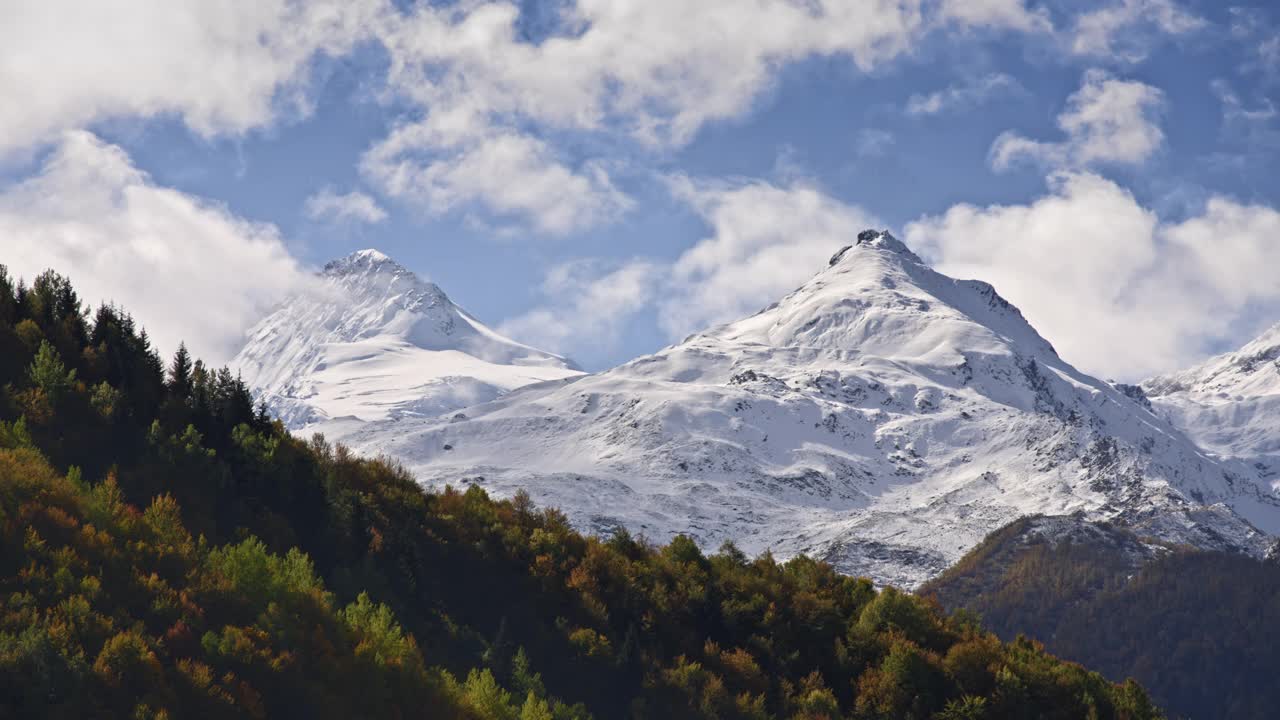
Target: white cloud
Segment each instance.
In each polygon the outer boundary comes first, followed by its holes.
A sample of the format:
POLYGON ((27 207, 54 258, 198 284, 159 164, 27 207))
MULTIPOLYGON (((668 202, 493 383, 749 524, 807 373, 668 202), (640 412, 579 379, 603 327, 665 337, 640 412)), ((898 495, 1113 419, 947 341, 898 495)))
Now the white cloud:
POLYGON ((512 133, 497 133, 470 141, 448 155, 423 162, 416 157, 412 137, 417 135, 418 126, 407 126, 376 146, 363 160, 363 172, 393 197, 421 201, 431 210, 442 213, 478 200, 498 216, 528 218, 541 233, 564 234, 609 220, 631 207, 633 201, 615 188, 606 171, 598 163, 587 163, 575 171, 557 161, 551 148, 536 138, 512 133))
POLYGON ((1270 98, 1263 96, 1258 99, 1256 105, 1248 106, 1231 87, 1226 81, 1219 79, 1212 82, 1211 88, 1218 97, 1222 105, 1223 119, 1222 128, 1224 139, 1248 150, 1262 155, 1280 148, 1280 129, 1276 122, 1280 116, 1280 112, 1270 98))
POLYGON ((1119 0, 1114 3, 1078 16, 1071 37, 1070 49, 1073 54, 1129 62, 1139 62, 1149 54, 1151 47, 1160 35, 1179 36, 1197 31, 1207 26, 1207 21, 1183 9, 1172 0, 1119 0))
POLYGON ((420 4, 398 21, 384 25, 380 35, 391 56, 389 83, 396 97, 418 107, 421 115, 370 150, 364 165, 367 177, 392 193, 421 198, 427 207, 440 212, 476 202, 516 219, 529 218, 544 232, 570 232, 611 218, 627 206, 602 164, 573 161, 553 139, 565 131, 607 134, 612 139, 660 150, 683 146, 708 122, 742 115, 775 80, 781 66, 812 56, 843 56, 864 72, 908 52, 930 32, 992 28, 1039 32, 1049 29, 1043 14, 1028 12, 1020 0, 942 0, 755 0, 747 4, 734 0, 569 0, 563 4, 548 37, 530 40, 522 33, 520 8, 513 2, 470 2, 446 5, 420 4), (514 177, 478 171, 493 167, 514 169, 514 177), (556 203, 550 211, 542 209, 549 198, 556 203))
POLYGON ((105 118, 174 115, 202 136, 241 132, 269 124, 283 112, 307 111, 305 89, 310 61, 317 53, 344 54, 367 31, 383 0, 304 2, 300 0, 139 0, 105 3, 68 0, 19 0, 5 3, 0 24, 0 93, 5 108, 0 111, 0 155, 57 138, 62 130, 84 127, 105 118))
POLYGON ((1273 85, 1280 77, 1280 29, 1269 13, 1260 8, 1230 7, 1230 33, 1238 49, 1242 49, 1245 59, 1238 68, 1241 73, 1260 73, 1264 86, 1273 85))
POLYGON ((1206 161, 1219 171, 1232 173, 1269 172, 1273 158, 1280 149, 1280 110, 1272 99, 1264 93, 1258 93, 1248 101, 1242 98, 1227 80, 1219 78, 1211 82, 1211 90, 1220 100, 1222 115, 1219 141, 1220 149, 1207 156, 1206 161))
POLYGON ((891 132, 876 128, 866 128, 859 132, 856 139, 855 148, 856 154, 863 158, 878 157, 885 155, 895 143, 895 137, 891 132))
POLYGON ((986 102, 998 94, 1024 92, 1022 87, 1012 76, 1002 73, 992 73, 981 77, 954 84, 943 90, 926 95, 914 94, 908 99, 905 111, 909 116, 934 115, 950 110, 976 107, 986 102))
POLYGON ((1029 139, 1014 132, 1003 133, 993 144, 990 155, 992 167, 1003 170, 1024 159, 1059 168, 1080 168, 1103 164, 1142 164, 1163 145, 1164 134, 1158 123, 1158 117, 1164 106, 1164 95, 1159 89, 1137 81, 1119 80, 1101 70, 1090 70, 1084 76, 1081 88, 1068 99, 1067 108, 1057 117, 1057 123, 1067 137, 1063 142, 1046 142, 1029 139))
POLYGON ((673 341, 699 330, 751 314, 799 286, 822 268, 835 250, 876 222, 865 210, 838 202, 799 178, 781 186, 765 182, 727 182, 697 181, 680 176, 669 179, 670 192, 701 216, 712 232, 670 263, 640 258, 621 264, 581 260, 553 267, 542 287, 547 303, 501 325, 502 332, 526 342, 586 359, 589 354, 603 355, 618 342, 619 334, 639 311, 655 310, 661 327, 673 341))
POLYGON ((326 187, 306 199, 304 208, 306 215, 313 220, 354 221, 377 224, 385 220, 388 214, 373 198, 364 193, 356 191, 338 195, 331 187, 326 187))
MULTIPOLYGON (((1243 204, 1222 196, 1209 197, 1201 212, 1179 222, 1163 219, 1119 185, 1093 173, 1077 171, 1051 175, 1049 192, 1029 204, 981 207, 960 203, 939 216, 926 216, 906 226, 904 239, 945 274, 991 281, 1069 361, 1099 376, 1133 380, 1190 365, 1225 343, 1243 343, 1253 331, 1280 315, 1280 283, 1259 268, 1280 267, 1280 213, 1271 207, 1243 204)), ((553 302, 503 326, 512 335, 572 354, 617 340, 617 332, 638 312, 655 309, 662 329, 673 339, 751 314, 798 287, 820 270, 833 252, 863 229, 882 225, 866 211, 833 198, 799 179, 782 186, 765 182, 709 182, 678 177, 669 181, 674 195, 691 206, 706 221, 711 233, 671 263, 640 259, 621 266, 580 261, 554 269, 545 287, 553 302)))
POLYGON ((0 191, 0 228, 5 262, 13 273, 29 279, 50 267, 71 278, 83 299, 93 304, 112 300, 133 314, 162 352, 172 352, 183 339, 196 355, 217 363, 228 361, 242 341, 243 332, 267 305, 308 280, 282 242, 274 226, 249 222, 234 216, 222 206, 154 184, 147 175, 133 166, 124 151, 82 131, 67 132, 37 175, 0 191))
POLYGON ((1246 107, 1244 103, 1226 81, 1219 79, 1211 82, 1211 88, 1221 102, 1223 107, 1224 123, 1229 126, 1238 123, 1249 125, 1256 123, 1265 123, 1277 117, 1278 112, 1273 102, 1268 98, 1263 97, 1256 108, 1246 107))
POLYGON ((670 269, 667 289, 661 294, 660 323, 674 338, 750 314, 790 292, 821 269, 834 251, 864 229, 878 225, 874 218, 863 209, 841 203, 801 180, 782 187, 763 182, 733 184, 698 182, 680 178, 672 181, 673 192, 699 213, 714 232, 681 255, 670 269))
POLYGON ((617 266, 610 266, 592 260, 578 260, 554 266, 549 272, 542 288, 547 304, 504 322, 498 330, 504 334, 535 346, 588 359, 582 353, 597 354, 606 353, 616 347, 622 331, 634 315, 652 302, 657 287, 660 267, 648 261, 636 260, 617 266))
POLYGON ((1096 374, 1131 379, 1183 367, 1203 357, 1214 341, 1229 339, 1229 332, 1257 316, 1274 318, 1280 311, 1280 283, 1259 268, 1275 267, 1280 260, 1280 213, 1269 207, 1241 204, 1224 197, 1212 197, 1201 214, 1181 222, 1164 221, 1117 184, 1091 173, 1063 173, 1051 178, 1051 193, 1027 205, 989 206, 956 205, 941 216, 923 218, 907 227, 905 240, 950 275, 980 278, 994 284, 1069 361, 1096 374))
POLYGON ((1002 27, 1032 33, 1046 33, 1054 31, 1045 9, 1029 10, 1022 0, 943 0, 938 7, 940 16, 968 27, 1002 27))

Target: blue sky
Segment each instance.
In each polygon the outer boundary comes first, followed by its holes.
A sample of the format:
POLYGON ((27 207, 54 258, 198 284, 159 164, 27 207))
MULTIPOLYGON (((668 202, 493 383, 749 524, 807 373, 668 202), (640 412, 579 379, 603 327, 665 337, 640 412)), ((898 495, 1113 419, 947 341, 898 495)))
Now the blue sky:
POLYGON ((460 305, 518 339, 571 355, 589 369, 604 368, 763 306, 820 270, 823 260, 866 223, 890 228, 943 271, 992 281, 1072 362, 1103 376, 1130 379, 1173 369, 1241 343, 1280 318, 1280 183, 1275 182, 1280 138, 1280 9, 1269 2, 954 0, 709 0, 694 6, 672 0, 562 0, 558 2, 342 3, 128 3, 95 13, 22 0, 0 34, 0 85, 11 102, 0 120, 0 261, 25 276, 51 265, 73 276, 90 300, 113 298, 132 308, 163 348, 184 337, 202 354, 224 361, 263 309, 325 260, 374 246, 441 285, 460 305))

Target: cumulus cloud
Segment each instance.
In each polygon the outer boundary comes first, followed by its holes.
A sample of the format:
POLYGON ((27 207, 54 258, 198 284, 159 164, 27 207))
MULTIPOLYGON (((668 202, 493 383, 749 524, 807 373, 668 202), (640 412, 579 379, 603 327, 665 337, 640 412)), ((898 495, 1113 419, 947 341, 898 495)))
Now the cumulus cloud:
POLYGON ((915 116, 934 115, 947 111, 976 107, 1003 93, 1020 93, 1025 91, 1012 76, 1002 73, 992 73, 977 78, 973 78, 929 94, 913 94, 908 100, 905 110, 906 114, 915 116))
POLYGON ((504 333, 531 343, 582 358, 616 344, 620 331, 641 311, 656 311, 660 326, 672 340, 753 313, 805 282, 823 267, 833 252, 863 229, 878 224, 868 212, 833 199, 801 178, 782 185, 761 181, 702 181, 676 175, 667 181, 672 195, 698 213, 711 232, 673 261, 637 259, 621 264, 581 259, 552 269, 543 285, 546 304, 501 325, 504 333))
POLYGON ((660 265, 638 259, 619 265, 612 265, 593 260, 578 260, 560 264, 550 270, 541 288, 546 304, 504 322, 499 330, 504 334, 536 346, 571 355, 589 363, 616 347, 622 331, 633 316, 651 303, 658 286, 660 265))
POLYGON ((532 32, 514 2, 422 3, 379 31, 390 57, 389 85, 394 95, 421 112, 370 150, 363 165, 367 177, 391 193, 422 199, 427 207, 442 212, 474 202, 517 220, 529 219, 545 233, 571 232, 614 217, 629 206, 602 164, 576 161, 552 140, 560 132, 598 133, 645 148, 668 149, 684 145, 708 122, 742 115, 775 79, 781 66, 812 56, 841 56, 864 72, 910 51, 926 34, 957 29, 995 28, 1035 33, 1049 28, 1043 14, 1029 12, 1020 0, 876 0, 758 1, 744 4, 735 0, 567 0, 532 32), (495 168, 513 171, 512 175, 487 171, 495 168))
POLYGON ((304 209, 307 217, 319 221, 325 220, 334 221, 352 221, 379 224, 386 219, 387 213, 373 198, 366 194, 358 191, 340 194, 329 186, 306 199, 304 209))
POLYGON ((234 0, 219 2, 141 0, 105 5, 54 0, 11 4, 0 27, 0 92, 7 110, 0 113, 0 155, 56 139, 60 132, 113 118, 175 117, 202 137, 242 133, 309 110, 309 71, 317 55, 343 55, 364 41, 382 43, 389 59, 384 98, 410 110, 387 136, 370 148, 360 166, 366 179, 387 193, 439 213, 476 207, 549 235, 571 233, 614 220, 633 206, 614 178, 620 168, 598 160, 588 148, 614 143, 662 152, 685 145, 708 122, 740 116, 775 82, 781 67, 812 56, 840 57, 864 72, 912 51, 927 35, 985 29, 1041 33, 1053 30, 1044 11, 1029 11, 1022 0, 760 0, 746 4, 732 0, 567 0, 543 6, 499 0, 399 5, 383 0, 234 0))
POLYGON ((57 138, 62 130, 80 128, 106 118, 175 115, 200 136, 237 133, 269 124, 283 112, 307 111, 306 84, 311 59, 318 53, 342 54, 368 32, 383 0, 233 0, 225 3, 196 0, 143 0, 119 3, 86 3, 70 0, 6 2, 0 30, 0 97, 4 97, 4 110, 0 112, 0 155, 57 138))
POLYGON ((783 187, 760 181, 734 184, 694 181, 682 178, 672 181, 674 193, 698 212, 713 232, 681 255, 671 267, 660 307, 660 323, 674 338, 755 312, 803 283, 823 267, 836 248, 851 241, 861 229, 878 225, 874 218, 861 208, 841 203, 801 180, 783 187))
MULTIPOLYGON (((1246 204, 1220 195, 1209 198, 1200 212, 1177 221, 1160 217, 1117 183, 1088 171, 1063 171, 1050 176, 1048 192, 1028 204, 980 206, 959 203, 940 215, 923 217, 905 227, 904 240, 943 273, 958 277, 992 282, 1071 363, 1102 377, 1133 380, 1189 365, 1225 345, 1241 344, 1280 314, 1280 285, 1264 269, 1280 265, 1280 213, 1268 206, 1246 204)), ((836 199, 800 179, 781 185, 762 181, 706 181, 678 177, 670 180, 671 191, 704 219, 710 233, 672 262, 638 260, 620 266, 581 261, 554 269, 545 287, 555 301, 503 326, 511 334, 571 353, 594 347, 597 333, 608 339, 636 313, 653 309, 671 340, 749 315, 790 292, 821 270, 832 253, 863 229, 883 225, 867 211, 836 199)))
POLYGON ((998 136, 991 149, 990 160, 994 169, 1005 170, 1020 161, 1027 160, 1056 168, 1081 168, 1103 164, 1142 164, 1163 145, 1164 134, 1157 121, 1164 106, 1164 95, 1159 89, 1138 81, 1120 80, 1101 70, 1090 70, 1084 76, 1081 87, 1068 99, 1066 109, 1057 117, 1057 123, 1066 136, 1062 142, 1047 142, 1030 139, 1011 131, 998 136))
POLYGON ((990 206, 956 205, 940 216, 926 217, 908 226, 905 240, 950 275, 988 280, 1021 309, 1032 324, 1053 342, 1065 359, 1093 373, 1130 380, 1182 367, 1202 358, 1217 341, 1239 342, 1246 338, 1230 336, 1237 328, 1257 329, 1253 319, 1274 318, 1280 311, 1280 284, 1260 269, 1280 263, 1280 213, 1267 206, 1242 204, 1226 197, 1212 197, 1201 213, 1180 222, 1164 221, 1116 183, 1085 171, 1054 175, 1048 194, 1027 205, 990 206))
POLYGON ((394 197, 419 201, 433 211, 442 212, 462 207, 479 200, 488 210, 504 217, 524 218, 545 234, 564 234, 612 219, 632 206, 631 199, 615 188, 603 166, 589 162, 574 170, 559 162, 546 142, 521 134, 497 132, 472 139, 447 153, 424 162, 416 157, 414 140, 420 127, 410 126, 393 135, 366 154, 362 164, 366 176, 394 197))
POLYGON ((132 164, 124 151, 80 130, 66 133, 37 174, 0 192, 0 236, 3 240, 3 259, 12 273, 29 279, 50 267, 71 278, 84 300, 91 303, 116 302, 132 313, 162 351, 169 353, 184 339, 195 354, 215 363, 227 362, 239 346, 243 332, 271 302, 308 282, 273 226, 245 221, 216 204, 158 185, 132 164))
POLYGON ((1132 63, 1145 59, 1155 42, 1162 36, 1180 36, 1200 30, 1208 26, 1206 20, 1187 11, 1171 0, 1119 0, 1119 1, 1077 16, 1070 40, 1070 51, 1076 55, 1089 56, 1132 63))
POLYGON ((938 7, 939 15, 943 18, 954 21, 968 27, 1002 27, 1029 33, 1049 33, 1054 29, 1045 9, 1029 10, 1022 0, 943 0, 938 7))

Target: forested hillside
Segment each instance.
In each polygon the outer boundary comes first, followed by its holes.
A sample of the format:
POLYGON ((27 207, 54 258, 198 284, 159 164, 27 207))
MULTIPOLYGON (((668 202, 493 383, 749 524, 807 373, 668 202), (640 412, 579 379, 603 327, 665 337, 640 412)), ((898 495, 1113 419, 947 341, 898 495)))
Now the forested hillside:
POLYGON ((827 565, 801 557, 781 565, 768 556, 750 559, 730 547, 709 558, 683 537, 660 549, 624 534, 605 540, 580 536, 555 509, 536 509, 524 498, 495 502, 477 488, 428 495, 392 463, 359 459, 318 439, 296 439, 255 408, 244 384, 227 372, 206 367, 182 350, 164 364, 125 311, 107 306, 87 314, 69 281, 49 272, 25 287, 0 272, 0 717, 412 717, 540 720, 555 718, 1158 718, 1138 684, 1115 685, 1076 665, 1059 661, 1028 640, 1002 643, 962 616, 948 618, 923 600, 837 574, 827 565))
POLYGON ((1035 530, 1043 519, 1029 517, 996 532, 958 564, 920 590, 935 597, 948 609, 972 611, 988 628, 1008 639, 1022 634, 1042 641, 1053 653, 1085 664, 1112 678, 1136 677, 1171 716, 1193 718, 1272 718, 1280 704, 1280 689, 1273 680, 1280 665, 1280 564, 1235 554, 1202 552, 1176 548, 1143 552, 1139 539, 1123 528, 1109 527, 1055 542, 1035 530))

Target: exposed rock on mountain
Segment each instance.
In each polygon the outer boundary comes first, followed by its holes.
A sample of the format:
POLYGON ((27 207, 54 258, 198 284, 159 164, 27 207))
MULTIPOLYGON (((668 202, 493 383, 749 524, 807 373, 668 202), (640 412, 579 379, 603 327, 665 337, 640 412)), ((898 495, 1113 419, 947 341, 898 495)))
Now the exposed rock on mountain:
POLYGON ((1208 456, 1127 390, 1097 380, 1073 368, 988 284, 939 275, 888 232, 867 231, 804 286, 755 315, 690 337, 677 345, 598 374, 527 387, 447 418, 399 416, 368 424, 349 437, 357 449, 399 457, 428 485, 478 483, 502 495, 526 489, 538 503, 562 508, 580 528, 605 532, 621 526, 658 540, 686 532, 709 548, 730 539, 749 552, 812 553, 830 560, 844 571, 911 588, 942 571, 991 531, 1025 514, 1081 515, 1088 520, 1108 520, 1164 541, 1262 555, 1271 541, 1247 520, 1280 517, 1280 503, 1250 475, 1208 456))

